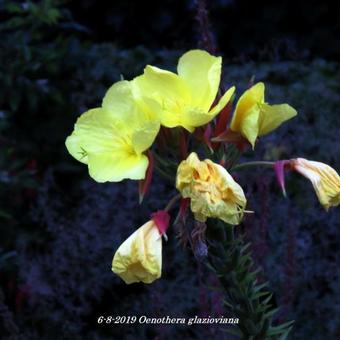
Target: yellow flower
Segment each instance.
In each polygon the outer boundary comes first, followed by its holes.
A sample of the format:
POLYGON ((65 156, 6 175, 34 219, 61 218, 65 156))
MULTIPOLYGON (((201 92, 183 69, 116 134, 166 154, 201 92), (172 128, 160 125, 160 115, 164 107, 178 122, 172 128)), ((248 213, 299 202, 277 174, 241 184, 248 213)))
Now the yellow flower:
POLYGON ((230 126, 231 130, 241 133, 250 143, 254 149, 257 137, 265 135, 271 132, 281 125, 284 122, 297 115, 297 111, 288 104, 270 105, 265 102, 264 95, 265 85, 261 82, 256 84, 246 91, 243 94, 239 99, 230 126))
POLYGON ((181 162, 178 168, 176 182, 176 187, 181 193, 183 197, 191 199, 191 209, 198 221, 206 221, 207 217, 218 218, 230 224, 235 225, 239 224, 243 216, 246 200, 244 193, 240 185, 234 181, 234 180, 224 167, 207 159, 203 161, 199 160, 197 154, 192 152, 187 159, 181 162))
POLYGON ((292 168, 307 178, 311 181, 320 203, 327 210, 332 206, 336 206, 340 204, 340 178, 337 172, 332 168, 326 164, 320 162, 312 161, 307 160, 302 158, 299 158, 291 160, 291 164, 292 168))
POLYGON ((125 241, 121 245, 115 253, 112 263, 112 271, 121 277, 127 285, 136 282, 151 283, 161 277, 162 261, 162 242, 161 235, 157 226, 153 220, 150 220, 138 229, 125 241))
POLYGON ((220 83, 222 58, 213 56, 207 52, 202 50, 191 50, 183 55, 179 60, 177 70, 177 74, 149 65, 144 69, 144 74, 136 78, 132 81, 135 95, 138 97, 144 97, 146 105, 151 105, 151 109, 159 111, 162 125, 170 128, 181 126, 191 132, 197 127, 205 124, 212 120, 223 108, 227 104, 234 92, 235 88, 230 88, 222 97, 216 106, 210 109, 216 97, 220 83))
POLYGON ((70 154, 79 161, 88 165, 90 176, 98 182, 104 182, 108 181, 115 182, 120 181, 127 178, 135 180, 143 179, 148 165, 148 158, 143 152, 147 150, 152 144, 159 130, 160 124, 157 115, 145 108, 141 100, 134 98, 130 83, 127 81, 121 81, 114 84, 107 92, 102 103, 102 107, 89 110, 81 115, 78 119, 74 127, 74 131, 66 140, 66 146, 70 154))

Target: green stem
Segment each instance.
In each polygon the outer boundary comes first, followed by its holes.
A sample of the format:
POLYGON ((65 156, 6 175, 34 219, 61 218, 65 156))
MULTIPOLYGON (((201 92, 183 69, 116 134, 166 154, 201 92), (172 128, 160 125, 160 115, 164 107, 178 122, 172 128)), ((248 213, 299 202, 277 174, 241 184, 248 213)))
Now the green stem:
POLYGON ((232 243, 234 240, 234 227, 230 225, 229 227, 229 225, 225 227, 226 233, 226 237, 228 242, 232 243))
POLYGON ((224 229, 225 240, 221 238, 211 237, 215 234, 210 234, 207 238, 210 244, 209 248, 208 267, 217 275, 224 293, 223 301, 230 315, 238 319, 237 328, 225 329, 243 339, 269 340, 285 339, 292 328, 293 322, 291 321, 284 323, 274 322, 273 318, 277 311, 275 304, 275 298, 272 298, 272 293, 269 288, 268 283, 260 283, 259 276, 259 270, 255 270, 255 266, 249 248, 250 244, 245 244, 243 236, 235 234, 234 226, 226 225, 222 228, 221 224, 216 225, 210 224, 208 229, 219 230, 224 229))
POLYGON ((162 177, 170 183, 173 184, 175 180, 173 177, 159 167, 155 165, 155 171, 162 177))
POLYGON ((250 168, 253 167, 263 166, 266 167, 273 167, 275 164, 275 162, 265 161, 252 161, 254 162, 249 162, 240 164, 235 166, 230 170, 233 171, 250 168))
POLYGON ((165 211, 169 211, 174 205, 181 197, 181 194, 178 194, 172 198, 168 203, 166 207, 164 209, 165 211))

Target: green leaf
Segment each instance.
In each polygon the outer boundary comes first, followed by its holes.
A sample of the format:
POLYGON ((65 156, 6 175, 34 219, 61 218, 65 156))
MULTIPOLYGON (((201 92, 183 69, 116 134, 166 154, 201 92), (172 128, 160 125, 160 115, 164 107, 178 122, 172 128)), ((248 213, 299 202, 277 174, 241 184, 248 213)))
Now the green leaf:
MULTIPOLYGON (((254 270, 254 263, 249 252, 250 244, 243 245, 243 236, 235 237, 233 229, 223 228, 224 235, 222 235, 213 242, 209 238, 211 234, 209 234, 208 241, 210 246, 209 251, 210 268, 217 274, 224 292, 224 306, 230 310, 239 320, 238 329, 235 334, 246 339, 268 339, 272 336, 267 334, 269 331, 276 335, 282 336, 289 333, 290 329, 284 324, 279 326, 272 326, 272 317, 280 308, 274 308, 271 303, 273 296, 268 287, 268 282, 258 284, 257 279, 258 275, 261 271, 261 267, 254 270)), ((209 220, 209 229, 216 229, 216 225, 212 226, 209 220)), ((288 326, 292 326, 289 322, 288 326)))
POLYGON ((271 310, 265 314, 266 319, 267 318, 270 318, 276 313, 280 310, 280 307, 278 307, 276 308, 271 310))
POLYGON ((294 320, 282 324, 278 326, 270 327, 268 331, 267 332, 267 336, 272 336, 279 335, 283 333, 285 334, 287 333, 288 335, 287 331, 288 329, 288 333, 289 332, 293 325, 295 321, 294 320))

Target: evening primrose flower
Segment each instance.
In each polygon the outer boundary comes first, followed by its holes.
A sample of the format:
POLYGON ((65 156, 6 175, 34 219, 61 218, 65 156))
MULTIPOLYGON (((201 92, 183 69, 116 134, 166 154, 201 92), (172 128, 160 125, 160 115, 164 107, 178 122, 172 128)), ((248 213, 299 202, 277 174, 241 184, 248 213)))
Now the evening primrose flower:
POLYGON ((239 99, 231 122, 230 129, 235 132, 238 132, 249 141, 253 148, 254 148, 257 137, 265 135, 271 132, 281 125, 284 122, 297 115, 297 111, 288 104, 270 105, 265 102, 264 95, 265 85, 261 82, 259 82, 243 93, 243 94, 239 99))
POLYGON ((234 180, 224 167, 209 160, 200 161, 196 153, 192 152, 187 159, 181 162, 178 168, 176 180, 176 187, 181 193, 183 197, 191 199, 191 209, 194 214, 196 220, 203 222, 209 217, 214 218, 218 218, 229 224, 235 225, 239 224, 242 218, 246 204, 246 199, 243 191, 240 185, 234 181, 234 180))
POLYGON ((320 162, 312 161, 307 160, 302 158, 298 158, 290 160, 291 167, 302 175, 309 179, 311 181, 320 203, 327 210, 332 206, 338 206, 340 203, 340 177, 336 171, 328 165, 320 162))
POLYGON ((107 181, 116 182, 126 179, 140 180, 144 178, 146 170, 148 166, 148 158, 144 153, 152 144, 159 130, 160 124, 158 117, 155 113, 145 108, 143 103, 138 98, 134 98, 130 83, 127 81, 119 81, 112 86, 107 92, 100 108, 92 109, 82 114, 78 119, 74 127, 74 131, 66 140, 66 146, 70 154, 79 161, 88 165, 90 176, 98 182, 105 182, 107 181))
POLYGON ((151 220, 146 223, 138 229, 125 241, 121 245, 115 253, 112 263, 112 271, 121 277, 127 285, 136 282, 151 283, 161 277, 162 263, 162 240, 161 238, 168 226, 169 222, 169 216, 165 211, 161 211, 154 214, 151 220))
POLYGON ((191 132, 197 127, 205 124, 212 120, 226 105, 235 91, 235 87, 230 88, 213 108, 211 107, 216 97, 220 83, 222 58, 213 56, 207 52, 202 50, 191 50, 183 55, 179 60, 177 68, 177 74, 149 65, 144 69, 144 74, 136 78, 132 81, 135 94, 140 97, 144 97, 146 105, 151 105, 152 109, 160 112, 161 124, 166 127, 172 128, 177 126, 181 126, 191 132))

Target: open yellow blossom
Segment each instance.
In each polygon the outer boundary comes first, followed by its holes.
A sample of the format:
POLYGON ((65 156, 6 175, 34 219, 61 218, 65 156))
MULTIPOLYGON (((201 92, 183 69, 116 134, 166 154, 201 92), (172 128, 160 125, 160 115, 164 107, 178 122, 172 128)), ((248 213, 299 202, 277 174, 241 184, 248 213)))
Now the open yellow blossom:
POLYGON ((265 85, 261 82, 259 82, 243 93, 243 94, 239 99, 230 126, 231 130, 241 133, 250 143, 254 149, 257 137, 265 135, 271 132, 281 125, 284 122, 297 115, 296 110, 287 104, 270 105, 266 103, 264 97, 265 85))
POLYGON ((66 146, 70 154, 79 161, 88 165, 90 176, 98 182, 104 182, 108 181, 115 182, 120 181, 127 178, 135 180, 143 179, 148 165, 148 158, 143 152, 147 150, 152 144, 159 130, 160 124, 157 115, 152 112, 145 109, 142 102, 135 99, 132 93, 131 84, 127 81, 121 81, 114 84, 107 92, 102 103, 102 107, 89 110, 81 115, 78 119, 74 127, 74 131, 66 140, 66 146))
POLYGON ((246 204, 246 199, 243 191, 240 185, 234 181, 234 180, 224 167, 207 159, 203 161, 199 160, 197 154, 192 152, 187 159, 181 162, 178 168, 176 180, 176 187, 181 193, 183 197, 191 199, 191 209, 196 219, 203 222, 209 217, 214 218, 218 218, 230 224, 235 225, 239 224, 242 218, 246 204))
POLYGON ((112 263, 112 271, 121 277, 127 285, 136 282, 151 283, 161 277, 162 263, 162 242, 161 235, 158 228, 153 220, 150 220, 134 232, 128 239, 124 241, 115 253, 112 263))
POLYGON ((332 206, 338 206, 340 203, 340 177, 336 171, 328 165, 320 162, 312 161, 307 160, 302 158, 299 158, 291 160, 291 164, 292 168, 307 178, 311 181, 316 193, 320 203, 327 210, 332 206))
POLYGON ((181 126, 191 132, 197 127, 205 124, 212 120, 224 107, 228 102, 235 91, 234 87, 230 88, 222 97, 216 106, 211 107, 216 97, 220 83, 222 58, 213 56, 207 52, 202 50, 191 50, 183 55, 179 60, 177 70, 177 74, 149 65, 144 69, 144 74, 132 80, 135 96, 147 98, 146 103, 147 105, 151 104, 152 109, 160 112, 161 124, 166 127, 172 128, 177 126, 181 126))

